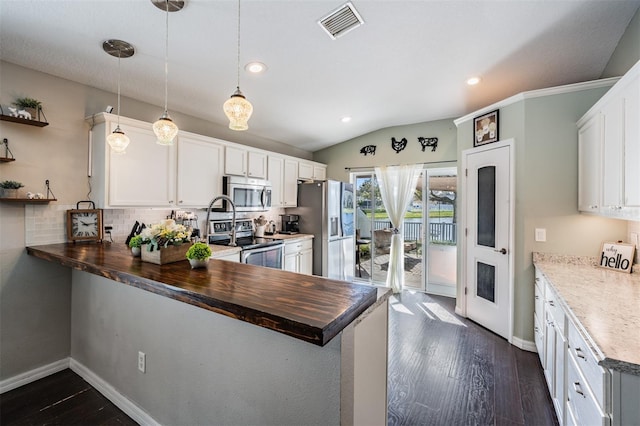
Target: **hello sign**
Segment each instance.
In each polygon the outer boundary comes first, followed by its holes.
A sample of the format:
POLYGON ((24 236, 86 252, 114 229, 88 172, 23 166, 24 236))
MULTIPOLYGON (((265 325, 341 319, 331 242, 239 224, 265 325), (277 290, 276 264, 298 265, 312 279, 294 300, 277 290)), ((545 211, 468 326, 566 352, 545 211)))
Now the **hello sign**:
POLYGON ((634 257, 635 246, 631 244, 617 243, 603 243, 602 246, 601 253, 598 266, 604 268, 611 269, 622 272, 630 273, 634 257))

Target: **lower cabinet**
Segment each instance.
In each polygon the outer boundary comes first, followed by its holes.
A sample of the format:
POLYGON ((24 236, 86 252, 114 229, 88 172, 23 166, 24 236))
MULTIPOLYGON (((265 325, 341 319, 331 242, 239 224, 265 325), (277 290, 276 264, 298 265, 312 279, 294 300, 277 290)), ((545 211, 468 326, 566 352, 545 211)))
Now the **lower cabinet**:
POLYGON ((556 292, 550 284, 536 268, 534 327, 536 347, 539 353, 545 377, 560 425, 596 425, 607 426, 611 425, 611 373, 598 365, 598 359, 579 330, 579 325, 575 324, 561 303, 556 292), (544 299, 543 304, 538 301, 544 299))
POLYGON ((303 240, 296 240, 289 242, 285 242, 284 269, 288 271, 293 272, 310 275, 312 275, 313 267, 313 249, 312 247, 313 239, 305 239, 303 240))

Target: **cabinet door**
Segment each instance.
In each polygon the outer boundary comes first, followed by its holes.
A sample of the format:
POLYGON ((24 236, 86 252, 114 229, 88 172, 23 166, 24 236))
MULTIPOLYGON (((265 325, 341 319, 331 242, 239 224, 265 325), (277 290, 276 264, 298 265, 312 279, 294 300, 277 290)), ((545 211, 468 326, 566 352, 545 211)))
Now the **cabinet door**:
POLYGON ((299 162, 298 173, 298 175, 299 179, 304 180, 312 180, 313 178, 313 165, 310 163, 303 162, 299 162))
POLYGON ((602 167, 602 207, 606 210, 610 209, 617 210, 621 209, 623 202, 622 197, 623 181, 624 153, 623 149, 624 145, 624 99, 621 97, 616 97, 602 107, 603 123, 602 167))
POLYGON ((313 176, 314 180, 326 180, 326 167, 317 165, 313 165, 313 176))
POLYGON ((298 272, 302 274, 312 275, 313 271, 313 249, 308 249, 300 252, 298 259, 298 264, 299 270, 298 272))
POLYGON ((246 176, 246 159, 247 151, 243 149, 233 146, 227 146, 225 150, 225 162, 224 166, 225 174, 229 175, 233 175, 246 176))
MULTIPOLYGON (((108 171, 108 205, 115 207, 175 207, 175 199, 176 165, 175 160, 176 145, 163 146, 156 143, 157 139, 150 126, 143 128, 125 124, 120 124, 121 128, 129 138, 131 142, 127 148, 125 154, 115 154, 107 144, 109 162, 108 171)), ((110 123, 109 133, 115 129, 115 123, 110 123)))
POLYGON ((222 193, 223 150, 224 146, 213 141, 189 135, 180 134, 178 139, 177 182, 177 193, 178 207, 207 207, 211 199, 222 193))
POLYGON ((248 151, 248 157, 247 176, 253 178, 262 179, 266 179, 267 175, 267 155, 261 152, 252 151, 248 151))
MULTIPOLYGON (((640 117, 640 80, 637 80, 631 84, 625 99, 625 132, 624 136, 625 144, 625 169, 624 190, 625 206, 630 207, 640 207, 640 120, 637 118, 640 117)), ((637 213, 634 220, 640 220, 640 214, 637 213)))
POLYGON ((283 182, 283 207, 297 207, 297 193, 298 171, 298 161, 286 159, 284 163, 283 182))
POLYGON ((268 161, 268 179, 272 186, 272 207, 283 207, 283 197, 284 193, 283 188, 284 159, 280 157, 269 156, 268 161))
POLYGON ((578 133, 578 159, 579 163, 578 202, 580 211, 589 212, 598 212, 600 207, 601 169, 601 148, 602 144, 601 121, 601 115, 598 113, 581 126, 578 133))
POLYGON ((553 321, 551 315, 547 311, 545 321, 545 364, 544 373, 550 394, 552 398, 555 398, 555 388, 554 384, 555 374, 555 362, 556 352, 555 348, 556 340, 556 333, 553 321))
POLYGON ((298 253, 291 253, 293 254, 288 254, 284 256, 284 270, 292 272, 299 272, 298 269, 298 253))

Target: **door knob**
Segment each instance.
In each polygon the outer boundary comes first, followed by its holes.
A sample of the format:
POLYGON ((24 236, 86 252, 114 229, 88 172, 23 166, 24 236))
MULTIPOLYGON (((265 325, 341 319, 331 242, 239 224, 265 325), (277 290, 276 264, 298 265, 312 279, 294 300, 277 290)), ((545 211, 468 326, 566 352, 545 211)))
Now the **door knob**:
POLYGON ((504 255, 505 254, 507 254, 507 252, 506 248, 503 248, 499 250, 497 249, 493 250, 496 252, 498 252, 504 255))

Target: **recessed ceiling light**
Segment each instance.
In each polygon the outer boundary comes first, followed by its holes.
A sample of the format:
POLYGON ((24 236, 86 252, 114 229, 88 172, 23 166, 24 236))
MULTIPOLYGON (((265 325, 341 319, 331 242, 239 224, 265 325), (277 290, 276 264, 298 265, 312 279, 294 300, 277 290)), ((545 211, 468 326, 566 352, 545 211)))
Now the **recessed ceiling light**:
POLYGON ((352 117, 348 116, 344 116, 346 117, 342 117, 341 120, 342 123, 347 123, 351 121, 352 119, 352 117))
POLYGON ((480 78, 478 77, 472 77, 467 80, 467 84, 471 86, 476 85, 480 82, 480 78))
POLYGON ((263 63, 259 62, 250 62, 245 65, 245 70, 248 72, 255 74, 262 73, 266 71, 267 70, 267 66, 263 63))

